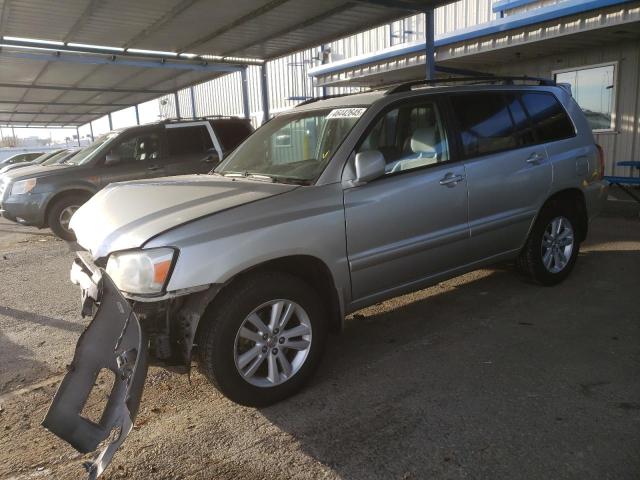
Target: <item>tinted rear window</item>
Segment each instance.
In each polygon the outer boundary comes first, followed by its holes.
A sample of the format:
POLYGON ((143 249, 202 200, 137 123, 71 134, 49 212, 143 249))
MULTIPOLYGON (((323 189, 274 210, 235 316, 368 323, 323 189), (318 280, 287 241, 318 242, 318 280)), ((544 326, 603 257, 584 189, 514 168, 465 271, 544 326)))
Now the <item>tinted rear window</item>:
POLYGON ((498 93, 484 93, 480 94, 465 94, 452 96, 451 101, 454 114, 457 117, 463 149, 465 156, 479 156, 518 147, 518 143, 512 118, 502 95, 498 93))
POLYGON ((189 126, 173 128, 167 128, 166 131, 168 145, 169 155, 199 154, 203 154, 213 147, 211 137, 205 125, 198 125, 196 126, 189 126))
POLYGON ((572 137, 576 134, 571 121, 563 107, 553 94, 547 93, 535 93, 523 93, 521 97, 523 103, 537 131, 538 139, 539 142, 545 143, 572 137))
POLYGON ((230 151, 234 149, 248 137, 253 131, 253 129, 249 122, 242 120, 213 120, 212 123, 214 130, 225 151, 230 151))

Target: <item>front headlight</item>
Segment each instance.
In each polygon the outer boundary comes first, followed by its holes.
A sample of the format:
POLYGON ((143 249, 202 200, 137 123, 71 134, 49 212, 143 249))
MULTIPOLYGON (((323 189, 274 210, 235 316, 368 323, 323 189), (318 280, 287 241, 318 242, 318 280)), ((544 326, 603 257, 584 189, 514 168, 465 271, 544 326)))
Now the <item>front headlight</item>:
POLYGON ((32 191, 35 187, 37 182, 36 178, 19 181, 13 184, 11 188, 11 194, 14 195, 24 194, 32 191))
POLYGON ((157 248, 157 249, 129 251, 114 253, 109 256, 106 268, 107 273, 121 291, 133 294, 154 294, 161 293, 167 282, 176 251, 170 248, 157 248))

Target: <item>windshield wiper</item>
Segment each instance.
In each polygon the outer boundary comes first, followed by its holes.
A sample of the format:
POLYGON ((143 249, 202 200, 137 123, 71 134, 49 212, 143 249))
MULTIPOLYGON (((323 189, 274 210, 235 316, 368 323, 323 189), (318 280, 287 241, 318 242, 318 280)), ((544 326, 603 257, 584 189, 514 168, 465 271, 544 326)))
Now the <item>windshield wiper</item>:
POLYGON ((276 183, 290 184, 301 185, 308 185, 311 183, 307 180, 292 177, 288 177, 261 173, 253 173, 246 171, 244 172, 233 172, 221 173, 225 177, 245 178, 254 179, 260 181, 266 181, 276 183))

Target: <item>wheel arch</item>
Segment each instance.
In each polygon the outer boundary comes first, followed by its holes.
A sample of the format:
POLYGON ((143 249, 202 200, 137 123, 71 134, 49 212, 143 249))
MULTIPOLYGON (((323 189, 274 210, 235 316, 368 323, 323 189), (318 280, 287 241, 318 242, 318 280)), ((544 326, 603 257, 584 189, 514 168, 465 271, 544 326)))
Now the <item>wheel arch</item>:
POLYGON ((571 204, 578 214, 578 239, 580 243, 585 240, 588 232, 588 224, 589 224, 585 197, 583 192, 578 188, 567 188, 555 192, 548 197, 539 209, 529 228, 526 239, 528 238, 532 230, 542 211, 550 205, 556 202, 567 202, 571 204))
POLYGON ((62 198, 69 196, 76 195, 82 195, 88 198, 92 197, 96 193, 88 188, 82 187, 73 187, 75 188, 66 189, 58 192, 49 199, 45 207, 44 218, 46 223, 48 224, 48 220, 51 208, 58 201, 62 198))

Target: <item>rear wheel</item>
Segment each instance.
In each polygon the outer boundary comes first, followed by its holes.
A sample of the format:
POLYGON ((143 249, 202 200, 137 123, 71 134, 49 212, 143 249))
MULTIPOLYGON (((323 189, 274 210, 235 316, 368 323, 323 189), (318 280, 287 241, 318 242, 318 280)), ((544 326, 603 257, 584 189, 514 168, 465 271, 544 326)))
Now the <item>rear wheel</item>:
POLYGON ((200 367, 208 378, 225 396, 238 403, 249 406, 266 406, 295 394, 313 374, 319 363, 326 343, 327 324, 324 311, 317 295, 312 288, 296 277, 281 272, 260 272, 240 279, 225 290, 204 315, 198 334, 198 347, 200 367))
POLYGON ((47 220, 49 227, 55 235, 62 239, 69 241, 75 241, 76 237, 72 230, 69 229, 69 223, 73 215, 78 208, 87 201, 87 197, 83 195, 78 195, 74 194, 65 196, 57 200, 55 200, 49 211, 47 220))
POLYGON ((549 286, 557 284, 564 280, 570 273, 574 266, 579 252, 580 244, 578 240, 577 221, 578 215, 571 206, 556 201, 544 207, 534 225, 527 241, 517 260, 517 266, 522 272, 538 283, 549 286))

